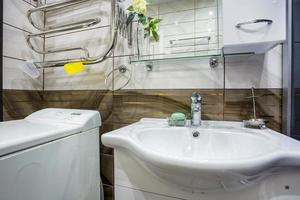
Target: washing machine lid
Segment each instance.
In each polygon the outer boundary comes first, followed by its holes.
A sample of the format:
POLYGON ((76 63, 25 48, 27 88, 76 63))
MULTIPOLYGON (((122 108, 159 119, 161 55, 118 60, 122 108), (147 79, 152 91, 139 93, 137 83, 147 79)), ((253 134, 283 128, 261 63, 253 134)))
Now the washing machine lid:
POLYGON ((101 126, 101 120, 99 112, 95 111, 82 110, 64 109, 45 109, 34 113, 22 120, 3 122, 0 123, 0 156, 5 155, 49 142, 62 138, 75 134, 87 131, 101 126))

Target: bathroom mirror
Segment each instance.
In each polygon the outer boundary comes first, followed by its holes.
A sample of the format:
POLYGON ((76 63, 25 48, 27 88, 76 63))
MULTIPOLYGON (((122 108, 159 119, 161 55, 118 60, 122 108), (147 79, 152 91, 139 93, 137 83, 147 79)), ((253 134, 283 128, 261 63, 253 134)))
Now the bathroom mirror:
POLYGON ((132 58, 132 61, 151 60, 198 57, 214 55, 219 55, 220 43, 219 25, 218 20, 219 17, 218 0, 184 0, 184 4, 182 0, 169 1, 165 0, 149 0, 147 8, 147 16, 155 18, 161 19, 158 32, 160 39, 158 42, 151 40, 149 37, 143 38, 143 26, 138 26, 135 35, 135 57, 132 58))

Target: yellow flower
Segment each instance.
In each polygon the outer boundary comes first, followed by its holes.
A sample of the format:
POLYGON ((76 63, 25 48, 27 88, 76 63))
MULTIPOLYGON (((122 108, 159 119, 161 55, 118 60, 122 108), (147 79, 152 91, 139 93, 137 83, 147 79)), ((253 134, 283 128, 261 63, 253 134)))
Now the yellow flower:
POLYGON ((147 4, 146 0, 133 0, 133 3, 130 5, 133 7, 134 11, 138 12, 137 13, 145 15, 147 11, 147 4))

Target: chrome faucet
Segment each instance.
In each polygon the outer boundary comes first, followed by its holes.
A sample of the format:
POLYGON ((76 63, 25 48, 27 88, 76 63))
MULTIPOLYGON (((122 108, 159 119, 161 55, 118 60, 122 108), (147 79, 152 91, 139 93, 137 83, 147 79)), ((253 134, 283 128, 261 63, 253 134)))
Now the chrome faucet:
POLYGON ((201 102, 202 100, 201 95, 195 92, 194 92, 191 97, 191 125, 194 126, 200 126, 201 124, 201 102))

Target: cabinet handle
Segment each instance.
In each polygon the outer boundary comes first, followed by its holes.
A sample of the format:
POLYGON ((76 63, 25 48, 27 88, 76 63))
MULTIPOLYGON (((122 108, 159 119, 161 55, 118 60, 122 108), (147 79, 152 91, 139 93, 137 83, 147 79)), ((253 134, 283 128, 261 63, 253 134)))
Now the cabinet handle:
POLYGON ((240 28, 244 25, 250 24, 261 23, 267 23, 269 25, 273 23, 273 20, 267 19, 256 19, 254 20, 240 23, 239 22, 236 26, 236 28, 240 28))

